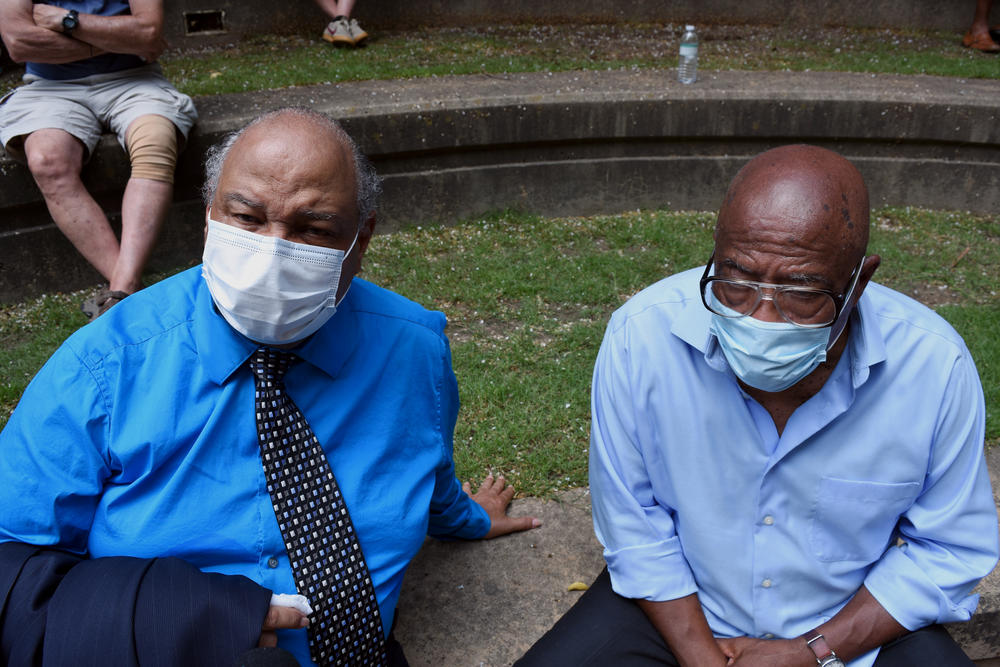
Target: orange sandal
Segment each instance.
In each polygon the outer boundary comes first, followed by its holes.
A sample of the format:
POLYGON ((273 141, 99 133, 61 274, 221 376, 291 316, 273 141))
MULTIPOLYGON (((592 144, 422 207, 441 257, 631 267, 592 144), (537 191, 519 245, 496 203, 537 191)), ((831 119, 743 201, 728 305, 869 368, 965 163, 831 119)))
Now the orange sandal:
POLYGON ((963 46, 981 51, 987 53, 996 53, 1000 52, 1000 44, 994 41, 989 33, 974 35, 968 31, 964 36, 962 42, 963 46))

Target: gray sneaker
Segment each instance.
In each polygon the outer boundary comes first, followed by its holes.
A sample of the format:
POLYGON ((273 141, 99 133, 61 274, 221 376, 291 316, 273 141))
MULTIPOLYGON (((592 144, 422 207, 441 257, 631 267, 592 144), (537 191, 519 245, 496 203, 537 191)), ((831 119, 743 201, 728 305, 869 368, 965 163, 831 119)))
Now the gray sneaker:
POLYGON ((368 34, 358 23, 355 19, 351 19, 349 24, 350 34, 353 39, 354 46, 359 46, 368 38, 368 34))
POLYGON ((336 21, 331 21, 326 27, 322 35, 323 39, 336 45, 344 45, 351 46, 355 45, 355 40, 351 34, 351 28, 346 20, 341 19, 336 21))

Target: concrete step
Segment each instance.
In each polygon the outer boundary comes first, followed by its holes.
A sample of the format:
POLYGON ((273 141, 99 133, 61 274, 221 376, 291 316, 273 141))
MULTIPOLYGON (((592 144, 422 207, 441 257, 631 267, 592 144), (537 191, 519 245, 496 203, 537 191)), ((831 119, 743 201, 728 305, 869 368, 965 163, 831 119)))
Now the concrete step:
MULTIPOLYGON (((446 223, 510 207, 541 215, 587 215, 645 208, 716 210, 731 177, 752 155, 781 144, 807 142, 837 150, 853 161, 865 176, 874 206, 907 205, 990 213, 1000 210, 1000 126, 995 100, 1000 96, 1000 80, 965 80, 941 77, 812 72, 703 72, 696 85, 679 85, 673 70, 478 75, 387 81, 367 81, 197 98, 200 119, 178 166, 174 203, 149 268, 168 269, 200 257, 204 210, 198 196, 205 150, 227 133, 264 111, 286 105, 305 105, 340 118, 384 177, 385 195, 379 214, 379 232, 413 224, 446 223)), ((100 279, 52 224, 39 193, 25 167, 0 157, 0 303, 14 302, 48 291, 68 291, 95 285, 100 279)), ((84 171, 84 181, 110 213, 115 214, 129 171, 126 157, 112 137, 105 137, 84 171)))

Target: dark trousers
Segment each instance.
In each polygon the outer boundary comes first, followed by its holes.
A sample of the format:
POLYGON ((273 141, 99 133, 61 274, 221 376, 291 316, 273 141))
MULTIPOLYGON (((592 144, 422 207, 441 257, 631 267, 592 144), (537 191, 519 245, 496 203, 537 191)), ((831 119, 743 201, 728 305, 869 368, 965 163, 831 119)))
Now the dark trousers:
MULTIPOLYGON (((598 666, 613 665, 617 667, 678 666, 677 662, 659 633, 634 601, 616 594, 611 587, 609 574, 605 568, 590 588, 562 618, 516 663, 516 667, 547 666, 598 666)), ((941 626, 935 625, 906 635, 883 646, 874 667, 912 667, 919 664, 934 667, 969 666, 973 664, 941 626)))

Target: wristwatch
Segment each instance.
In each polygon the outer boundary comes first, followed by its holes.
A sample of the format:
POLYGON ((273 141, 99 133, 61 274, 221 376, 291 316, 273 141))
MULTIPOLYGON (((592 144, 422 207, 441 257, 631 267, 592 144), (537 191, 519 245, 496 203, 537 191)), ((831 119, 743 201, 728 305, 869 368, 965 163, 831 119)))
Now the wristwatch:
POLYGON ((62 23, 63 33, 68 35, 79 26, 78 10, 69 10, 62 19, 62 23))
POLYGON ((812 651, 816 659, 817 663, 820 667, 845 667, 845 663, 840 659, 828 645, 823 635, 817 631, 813 630, 805 635, 807 645, 812 651))

